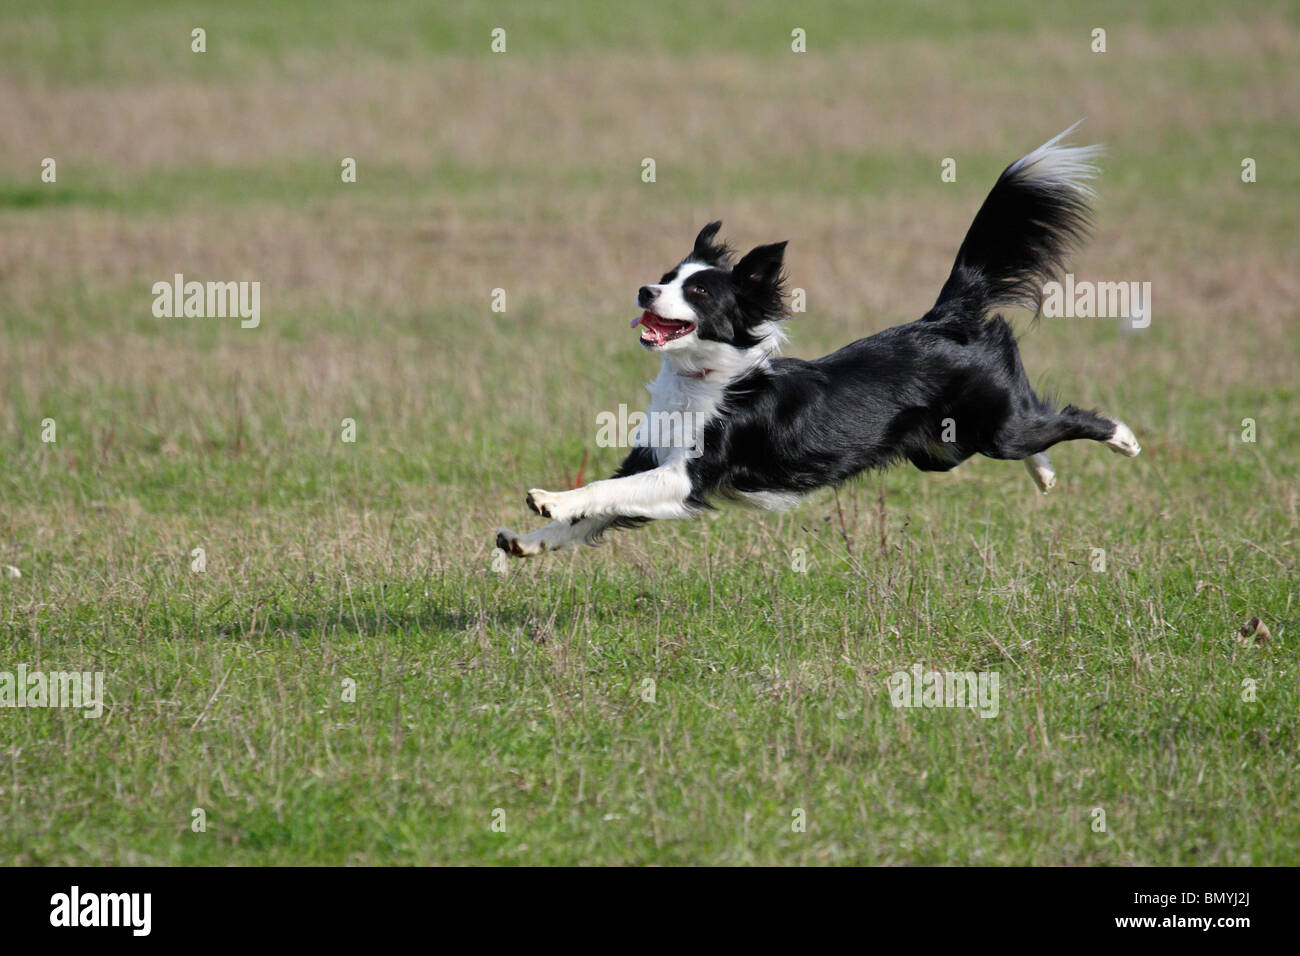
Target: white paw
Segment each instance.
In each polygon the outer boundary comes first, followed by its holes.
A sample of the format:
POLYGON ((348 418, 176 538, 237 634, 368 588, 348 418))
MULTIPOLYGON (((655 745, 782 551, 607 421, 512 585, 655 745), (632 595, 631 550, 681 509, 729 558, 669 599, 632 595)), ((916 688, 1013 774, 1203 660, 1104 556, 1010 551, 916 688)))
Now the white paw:
POLYGON ((1030 475, 1041 493, 1046 494, 1055 486, 1057 478, 1048 458, 1045 454, 1039 453, 1024 459, 1024 463, 1030 475))
POLYGON ((531 489, 526 495, 526 505, 535 513, 548 518, 552 517, 551 508, 556 502, 558 496, 550 492, 540 489, 531 489))
POLYGON ((530 557, 538 555, 546 551, 546 546, 544 542, 528 541, 526 536, 518 536, 512 530, 502 528, 497 530, 495 539, 496 547, 513 557, 530 557))
POLYGON ((582 513, 574 506, 572 493, 566 492, 550 492, 540 489, 533 489, 528 492, 526 499, 527 506, 538 514, 556 521, 566 521, 582 517, 582 513))
POLYGON ((1141 447, 1131 429, 1122 422, 1115 422, 1115 430, 1110 439, 1106 440, 1106 445, 1117 453, 1130 457, 1135 457, 1141 452, 1141 447))

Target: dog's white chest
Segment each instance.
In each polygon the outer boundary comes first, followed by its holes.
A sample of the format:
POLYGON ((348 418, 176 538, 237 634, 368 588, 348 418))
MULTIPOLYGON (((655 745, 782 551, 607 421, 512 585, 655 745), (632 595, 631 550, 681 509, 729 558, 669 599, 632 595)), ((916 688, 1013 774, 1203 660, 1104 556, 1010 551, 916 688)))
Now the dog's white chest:
POLYGON ((645 424, 639 430, 634 443, 654 448, 657 459, 661 464, 679 457, 696 457, 706 424, 717 414, 724 390, 723 384, 708 373, 697 376, 679 373, 669 362, 665 361, 658 376, 648 387, 652 397, 645 424))

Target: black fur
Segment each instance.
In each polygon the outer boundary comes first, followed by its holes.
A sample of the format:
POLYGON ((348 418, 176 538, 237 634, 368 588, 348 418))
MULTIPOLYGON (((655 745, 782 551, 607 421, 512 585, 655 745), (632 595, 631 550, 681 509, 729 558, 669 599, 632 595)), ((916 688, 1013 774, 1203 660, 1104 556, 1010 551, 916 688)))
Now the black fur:
MULTIPOLYGON (((922 470, 947 471, 977 452, 997 459, 1023 459, 1068 439, 1108 440, 1115 432, 1115 422, 1071 405, 1057 412, 1032 390, 1022 366, 1013 332, 1001 315, 987 315, 997 305, 1036 304, 1041 285, 1060 271, 1065 254, 1088 232, 1089 210, 1081 192, 1034 180, 1015 164, 1004 171, 974 220, 934 308, 917 321, 880 332, 817 360, 777 359, 727 386, 723 413, 705 427, 702 455, 688 465, 694 506, 705 507, 712 496, 734 492, 804 492, 840 482, 864 470, 906 459, 922 470)), ((730 278, 736 291, 728 322, 711 315, 699 328, 740 345, 747 330, 779 315, 781 244, 757 249, 738 263, 730 278)), ((719 224, 713 222, 700 235, 708 247, 719 224)))
POLYGON ((749 495, 760 505, 777 507, 794 497, 904 459, 925 471, 947 471, 976 453, 999 459, 1028 459, 1034 480, 1045 492, 1055 479, 1046 459, 1032 458, 1061 441, 1091 438, 1131 457, 1141 451, 1129 429, 1098 413, 1067 406, 1058 411, 1030 387, 1011 328, 995 309, 1016 304, 1036 308, 1043 285, 1058 275, 1070 250, 1086 235, 1090 224, 1086 180, 1095 149, 1057 146, 1065 133, 1004 170, 972 222, 934 306, 918 320, 871 335, 817 360, 774 358, 773 325, 789 316, 784 307, 783 242, 756 247, 733 264, 733 251, 717 239, 721 222, 711 222, 699 232, 690 254, 657 284, 639 288, 641 342, 665 356, 652 413, 679 413, 699 407, 706 417, 699 447, 686 454, 663 448, 634 448, 609 482, 558 493, 534 489, 526 498, 535 511, 563 521, 521 537, 502 530, 497 546, 520 557, 568 546, 580 537, 593 544, 609 528, 630 528, 660 517, 690 517, 720 498, 749 495))

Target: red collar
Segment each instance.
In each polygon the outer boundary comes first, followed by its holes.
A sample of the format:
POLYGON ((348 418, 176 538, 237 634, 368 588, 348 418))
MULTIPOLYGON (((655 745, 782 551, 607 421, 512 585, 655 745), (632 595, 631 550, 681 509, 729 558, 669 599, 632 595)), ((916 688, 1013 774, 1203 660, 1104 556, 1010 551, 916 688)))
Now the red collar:
POLYGON ((714 371, 713 369, 704 369, 700 371, 691 373, 681 372, 680 375, 695 379, 702 379, 708 374, 714 371))

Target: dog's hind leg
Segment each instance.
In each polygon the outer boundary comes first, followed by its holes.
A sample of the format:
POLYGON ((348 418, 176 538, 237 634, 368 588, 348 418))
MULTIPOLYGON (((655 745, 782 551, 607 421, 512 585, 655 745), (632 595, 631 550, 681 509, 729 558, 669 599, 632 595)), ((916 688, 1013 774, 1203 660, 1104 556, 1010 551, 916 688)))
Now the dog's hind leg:
POLYGON ((1106 441, 1107 446, 1114 452, 1130 457, 1135 457, 1141 452, 1141 447, 1131 429, 1121 421, 1114 421, 1114 429, 1110 437, 1106 441))
POLYGON ((1013 416, 1000 427, 994 437, 979 451, 989 457, 1006 460, 1024 460, 1041 453, 1063 441, 1086 439, 1103 443, 1115 451, 1134 458, 1141 450, 1129 426, 1093 412, 1083 410, 1071 405, 1056 414, 1044 410, 1026 415, 1013 416))
POLYGON ((1046 453, 1036 453, 1022 460, 1030 475, 1041 493, 1045 494, 1053 488, 1056 482, 1056 474, 1046 453))
POLYGON ((1056 484, 1056 474, 1045 451, 1057 443, 1068 440, 1087 439, 1101 442, 1116 452, 1132 458, 1140 453, 1140 447, 1132 431, 1123 423, 1068 405, 1060 414, 1045 411, 1032 417, 1022 416, 1013 418, 1000 428, 992 443, 981 452, 991 458, 1022 460, 1040 492, 1046 494, 1056 484))

